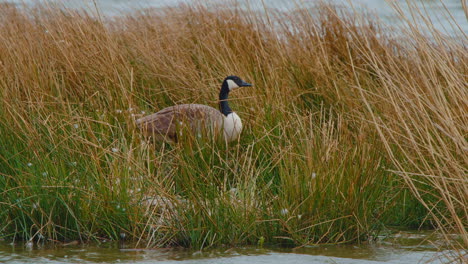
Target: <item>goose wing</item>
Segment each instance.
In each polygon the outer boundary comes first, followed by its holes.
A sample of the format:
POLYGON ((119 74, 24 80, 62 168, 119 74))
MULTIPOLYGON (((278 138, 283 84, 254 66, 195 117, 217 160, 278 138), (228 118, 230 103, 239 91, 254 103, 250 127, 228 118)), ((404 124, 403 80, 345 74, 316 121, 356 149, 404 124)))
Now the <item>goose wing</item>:
POLYGON ((154 136, 159 139, 168 138, 173 140, 177 140, 177 128, 181 126, 187 126, 191 129, 192 133, 199 133, 204 129, 210 129, 214 128, 217 133, 222 127, 224 117, 220 111, 212 107, 198 104, 183 104, 169 107, 163 109, 158 112, 141 118, 136 121, 139 128, 142 129, 145 134, 149 136, 154 136))

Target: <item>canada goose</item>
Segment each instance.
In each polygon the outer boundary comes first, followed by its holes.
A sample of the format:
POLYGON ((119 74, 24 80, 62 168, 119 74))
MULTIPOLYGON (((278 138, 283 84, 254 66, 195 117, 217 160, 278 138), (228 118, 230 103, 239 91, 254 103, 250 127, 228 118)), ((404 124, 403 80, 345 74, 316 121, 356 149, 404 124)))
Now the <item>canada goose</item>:
POLYGON ((177 141, 178 136, 182 135, 182 127, 188 127, 194 136, 201 137, 202 133, 211 132, 218 135, 223 130, 224 139, 229 142, 237 139, 242 130, 242 123, 240 117, 230 109, 227 99, 230 91, 240 87, 253 86, 236 76, 227 76, 224 80, 221 86, 219 97, 219 110, 209 106, 198 104, 185 104, 177 105, 165 108, 153 114, 141 118, 136 121, 138 126, 146 136, 152 136, 157 140, 163 140, 168 139, 173 141, 177 141))

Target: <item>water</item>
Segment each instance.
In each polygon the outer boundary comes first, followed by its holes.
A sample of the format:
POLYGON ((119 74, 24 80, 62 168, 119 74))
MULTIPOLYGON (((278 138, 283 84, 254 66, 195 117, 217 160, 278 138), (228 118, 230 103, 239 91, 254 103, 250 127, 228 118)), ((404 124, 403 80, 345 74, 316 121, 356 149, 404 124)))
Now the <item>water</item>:
MULTIPOLYGON (((425 10, 424 18, 429 18, 436 29, 448 35, 458 37, 464 34, 463 39, 466 39, 468 31, 468 20, 467 15, 463 9, 462 2, 467 0, 409 0, 416 9, 408 6, 407 1, 403 0, 397 1, 401 5, 404 13, 411 18, 411 10, 425 10)), ((175 6, 184 3, 191 4, 201 1, 193 0, 135 0, 131 1, 123 0, 23 0, 0 0, 0 2, 11 2, 16 4, 37 5, 45 4, 54 2, 60 2, 71 8, 82 8, 94 12, 97 6, 101 13, 108 15, 118 15, 124 12, 140 8, 159 8, 167 6, 175 6)), ((395 11, 390 5, 388 0, 335 0, 334 2, 348 9, 365 10, 369 10, 376 15, 389 24, 394 25, 403 25, 406 23, 400 19, 395 11)), ((274 8, 282 11, 286 11, 305 6, 312 7, 320 0, 293 0, 289 1, 277 0, 236 0, 242 6, 247 6, 252 9, 257 10, 263 10, 264 5, 269 8, 274 8)), ((201 2, 213 4, 225 3, 229 1, 217 0, 207 0, 201 2)), ((426 27, 420 18, 416 18, 412 23, 418 23, 424 31, 426 27)))
POLYGON ((143 264, 156 262, 163 263, 193 264, 198 263, 224 263, 229 264, 260 263, 282 264, 287 263, 340 263, 344 264, 377 263, 447 263, 455 253, 448 250, 436 251, 443 246, 444 240, 439 236, 427 231, 420 232, 400 232, 379 242, 360 245, 330 245, 311 247, 304 247, 295 249, 277 248, 263 249, 252 247, 215 249, 201 252, 175 248, 171 249, 137 249, 128 244, 120 244, 112 242, 103 243, 99 246, 93 245, 86 245, 60 246, 56 244, 34 245, 23 242, 11 243, 0 240, 0 263, 18 264, 29 263, 45 264, 68 263, 132 263, 143 264))

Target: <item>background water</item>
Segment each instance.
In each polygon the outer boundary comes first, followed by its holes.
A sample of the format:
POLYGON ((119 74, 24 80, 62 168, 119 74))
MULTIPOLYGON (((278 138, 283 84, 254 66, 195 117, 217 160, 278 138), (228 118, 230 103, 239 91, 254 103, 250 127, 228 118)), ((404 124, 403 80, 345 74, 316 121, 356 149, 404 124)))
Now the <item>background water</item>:
MULTIPOLYGON (((466 35, 462 35, 468 33, 468 20, 463 7, 463 2, 468 5, 467 0, 393 0, 401 5, 403 12, 409 15, 411 10, 415 11, 416 9, 423 10, 425 18, 429 18, 436 29, 452 36, 461 36, 466 40, 466 35)), ((192 0, 134 0, 130 1, 126 0, 0 0, 0 2, 9 2, 17 4, 34 5, 41 5, 59 2, 71 8, 82 8, 94 12, 97 6, 101 13, 108 15, 118 15, 131 10, 142 8, 160 8, 168 6, 175 6, 181 4, 193 4, 197 2, 202 2, 208 4, 230 3, 228 1, 222 0, 208 0, 204 1, 192 0)), ((396 12, 390 5, 388 0, 335 0, 334 3, 341 5, 348 9, 364 10, 368 10, 378 15, 385 22, 392 25, 403 25, 405 22, 398 17, 396 12)), ((265 6, 269 8, 274 8, 286 12, 299 6, 303 7, 306 6, 313 8, 320 0, 243 0, 232 1, 230 2, 235 2, 255 10, 263 10, 265 6)), ((425 28, 421 19, 416 19, 416 23, 425 28)))

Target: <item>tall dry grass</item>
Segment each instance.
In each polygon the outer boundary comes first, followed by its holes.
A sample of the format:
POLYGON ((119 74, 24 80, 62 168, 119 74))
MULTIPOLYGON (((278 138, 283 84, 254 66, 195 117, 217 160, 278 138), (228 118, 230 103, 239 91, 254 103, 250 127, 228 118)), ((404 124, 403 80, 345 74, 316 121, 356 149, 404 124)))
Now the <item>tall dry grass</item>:
POLYGON ((91 240, 131 238, 146 246, 179 245, 201 248, 218 245, 253 244, 264 240, 269 244, 297 245, 365 241, 387 232, 385 226, 436 227, 448 234, 455 233, 462 235, 461 247, 467 247, 467 181, 466 177, 467 71, 466 39, 456 40, 439 35, 434 39, 415 29, 394 34, 371 17, 341 11, 329 5, 322 5, 313 12, 302 8, 290 13, 268 11, 267 16, 246 10, 182 6, 160 10, 149 10, 109 19, 99 18, 84 12, 57 8, 21 9, 4 5, 0 10, 0 213, 2 237, 42 240, 91 240), (173 104, 198 102, 214 106, 221 79, 234 73, 256 85, 232 95, 231 107, 242 117, 245 129, 240 141, 226 147, 208 141, 197 141, 187 145, 155 145, 142 139, 134 124, 135 118, 173 104))

